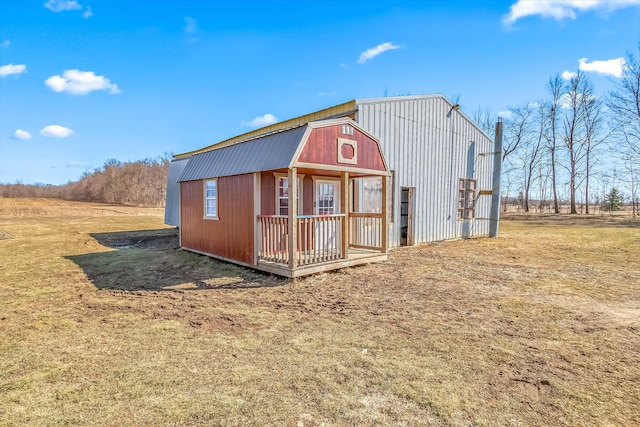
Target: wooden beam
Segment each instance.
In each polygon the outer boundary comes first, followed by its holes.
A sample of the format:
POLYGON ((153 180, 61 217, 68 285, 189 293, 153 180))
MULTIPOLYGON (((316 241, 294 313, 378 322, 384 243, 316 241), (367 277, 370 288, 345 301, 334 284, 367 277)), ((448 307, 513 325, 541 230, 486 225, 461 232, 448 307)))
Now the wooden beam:
POLYGON ((261 249, 262 241, 262 231, 261 222, 258 217, 261 213, 261 172, 255 172, 254 175, 253 185, 254 197, 254 257, 254 265, 257 265, 259 260, 259 254, 261 249))
POLYGON ((340 187, 341 191, 341 198, 342 212, 346 215, 343 217, 342 230, 342 242, 342 258, 348 258, 349 242, 349 217, 350 213, 349 196, 349 172, 343 171, 341 174, 341 183, 340 187))
POLYGON ((388 201, 388 194, 387 190, 388 180, 388 175, 381 176, 382 182, 382 192, 381 190, 382 198, 382 205, 381 209, 382 215, 382 231, 381 229, 382 237, 382 247, 381 249, 383 253, 388 253, 388 211, 387 207, 388 201))
POLYGON ((293 167, 288 170, 288 229, 289 269, 294 270, 297 266, 297 196, 297 168, 293 167))
POLYGON ((302 162, 294 163, 295 167, 302 169, 312 169, 328 171, 340 172, 345 171, 357 174, 377 176, 382 176, 388 173, 388 172, 384 170, 380 170, 360 168, 340 165, 332 165, 312 163, 302 162))

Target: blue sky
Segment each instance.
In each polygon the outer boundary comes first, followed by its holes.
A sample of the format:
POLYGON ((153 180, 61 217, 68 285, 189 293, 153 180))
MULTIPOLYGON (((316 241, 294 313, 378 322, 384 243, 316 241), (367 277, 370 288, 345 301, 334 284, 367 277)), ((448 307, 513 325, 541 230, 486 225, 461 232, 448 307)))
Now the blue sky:
POLYGON ((356 98, 442 93, 450 98, 459 97, 462 108, 469 116, 480 107, 490 107, 494 113, 544 97, 546 80, 552 75, 584 69, 601 96, 607 92, 627 51, 636 51, 640 37, 640 0, 456 1, 320 1, 316 2, 254 1, 219 2, 207 1, 1 0, 0 11, 0 182, 63 184, 103 165, 109 159, 132 161, 171 152, 178 153, 200 148, 277 120, 283 120, 356 98))

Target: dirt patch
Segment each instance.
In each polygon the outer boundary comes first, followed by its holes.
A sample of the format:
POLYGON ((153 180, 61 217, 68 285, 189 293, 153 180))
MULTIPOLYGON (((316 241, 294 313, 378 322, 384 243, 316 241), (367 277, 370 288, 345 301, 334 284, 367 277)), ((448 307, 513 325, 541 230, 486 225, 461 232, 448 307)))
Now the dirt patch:
POLYGON ((0 365, 0 425, 194 424, 277 425, 630 425, 640 424, 640 259, 640 229, 634 225, 589 218, 507 218, 501 223, 500 237, 429 244, 393 250, 387 262, 355 267, 290 281, 179 249, 176 229, 162 226, 162 216, 119 212, 120 208, 87 206, 82 216, 0 216, 0 228, 18 236, 0 244, 0 365))

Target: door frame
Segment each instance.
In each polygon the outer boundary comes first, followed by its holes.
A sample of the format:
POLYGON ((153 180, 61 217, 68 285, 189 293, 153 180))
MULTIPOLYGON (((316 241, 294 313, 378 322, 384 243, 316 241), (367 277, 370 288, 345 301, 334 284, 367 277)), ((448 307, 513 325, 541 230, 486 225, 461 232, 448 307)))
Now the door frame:
MULTIPOLYGON (((340 210, 342 205, 341 200, 342 195, 340 191, 341 189, 341 185, 340 178, 319 176, 312 176, 313 182, 313 215, 320 215, 318 212, 319 207, 318 200, 318 193, 319 185, 324 184, 329 184, 334 185, 334 210, 333 214, 341 214, 340 210)), ((342 232, 338 230, 332 233, 326 228, 330 225, 320 222, 315 224, 314 233, 314 247, 316 251, 320 250, 324 250, 332 246, 328 243, 333 240, 335 244, 333 245, 337 248, 341 247, 342 232)))
POLYGON ((313 214, 318 216, 318 187, 320 183, 329 183, 337 185, 337 193, 334 193, 334 214, 342 213, 341 210, 342 206, 341 199, 341 187, 340 178, 336 177, 313 176, 313 214))
POLYGON ((400 226, 398 227, 399 231, 399 242, 400 246, 412 246, 415 244, 414 237, 414 233, 415 193, 415 187, 406 187, 400 186, 400 199, 399 197, 400 204, 400 226), (406 190, 407 193, 407 232, 406 241, 405 245, 402 245, 402 215, 403 194, 406 190))

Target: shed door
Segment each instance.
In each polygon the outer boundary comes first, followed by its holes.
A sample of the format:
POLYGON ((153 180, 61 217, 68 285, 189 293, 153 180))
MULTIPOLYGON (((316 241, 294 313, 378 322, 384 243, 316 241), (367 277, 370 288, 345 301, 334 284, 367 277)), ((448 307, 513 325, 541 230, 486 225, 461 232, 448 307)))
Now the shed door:
MULTIPOLYGON (((340 187, 339 181, 323 180, 317 180, 315 183, 315 215, 333 215, 339 213, 340 187)), ((315 229, 315 250, 332 250, 340 247, 340 242, 341 230, 337 229, 337 222, 335 218, 333 219, 317 219, 315 229)))
POLYGON ((400 246, 410 246, 414 244, 413 233, 413 198, 414 188, 401 188, 400 211, 400 246))

